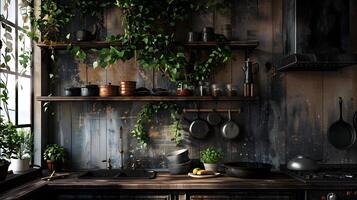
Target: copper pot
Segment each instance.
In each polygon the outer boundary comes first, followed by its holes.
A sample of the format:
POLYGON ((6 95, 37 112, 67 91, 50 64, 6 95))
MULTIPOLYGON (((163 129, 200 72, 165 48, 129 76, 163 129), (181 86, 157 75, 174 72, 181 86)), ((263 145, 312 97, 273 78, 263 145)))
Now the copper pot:
POLYGON ((125 96, 133 96, 135 92, 136 86, 136 82, 134 81, 121 81, 120 84, 120 95, 125 96))
POLYGON ((113 85, 112 86, 110 82, 109 84, 105 85, 101 85, 99 88, 99 96, 104 97, 114 96, 118 96, 119 90, 119 86, 113 85))

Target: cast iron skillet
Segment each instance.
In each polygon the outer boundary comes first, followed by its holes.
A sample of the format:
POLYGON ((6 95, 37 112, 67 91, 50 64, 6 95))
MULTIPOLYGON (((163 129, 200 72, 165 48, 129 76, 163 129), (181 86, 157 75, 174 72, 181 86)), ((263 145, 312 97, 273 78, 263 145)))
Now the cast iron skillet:
POLYGON ((188 131, 193 138, 200 139, 204 139, 208 134, 210 130, 210 128, 208 124, 205 120, 200 119, 199 114, 199 112, 196 113, 196 118, 195 120, 191 120, 187 118, 183 115, 183 120, 189 123, 189 126, 188 131))
MULTIPOLYGON (((356 140, 356 134, 355 130, 353 130, 352 126, 343 120, 342 113, 342 104, 343 102, 341 97, 339 97, 339 99, 340 119, 331 125, 328 131, 328 139, 331 145, 332 145, 336 148, 342 150, 350 148, 355 142, 356 140)), ((354 125, 356 120, 354 119, 354 125)), ((355 116, 354 118, 356 118, 356 114, 355 116)))
POLYGON ((270 175, 271 170, 272 166, 271 164, 262 163, 254 162, 232 162, 228 163, 225 163, 224 165, 226 173, 226 175, 231 176, 242 178, 264 178, 270 175))
POLYGON ((204 139, 207 135, 208 134, 210 129, 209 126, 206 121, 203 120, 199 118, 199 113, 197 113, 197 119, 192 122, 191 123, 189 129, 189 133, 190 131, 191 136, 197 139, 204 139))

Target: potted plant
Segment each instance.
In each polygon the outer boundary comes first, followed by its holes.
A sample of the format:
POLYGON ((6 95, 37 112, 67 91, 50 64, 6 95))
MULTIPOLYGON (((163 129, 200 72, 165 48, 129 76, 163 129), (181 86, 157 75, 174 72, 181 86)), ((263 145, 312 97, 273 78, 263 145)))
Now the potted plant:
POLYGON ((6 122, 1 116, 0 119, 0 147, 1 151, 0 158, 0 181, 5 180, 6 176, 7 176, 8 168, 10 164, 9 160, 10 160, 11 156, 15 153, 15 148, 18 144, 18 143, 15 139, 14 141, 14 137, 16 134, 16 129, 11 122, 6 122))
POLYGON ((45 161, 46 159, 47 165, 49 170, 52 171, 61 169, 62 165, 64 162, 66 153, 64 147, 61 146, 57 144, 51 144, 47 146, 43 155, 44 159, 45 161))
POLYGON ((218 163, 223 159, 223 152, 220 150, 216 149, 212 147, 210 147, 200 152, 200 158, 204 165, 205 169, 206 170, 213 171, 217 171, 218 167, 218 163))
POLYGON ((32 151, 33 139, 31 132, 25 129, 18 129, 16 133, 13 138, 16 142, 17 144, 14 148, 14 153, 11 157, 11 163, 10 168, 13 172, 15 174, 20 174, 28 170, 29 170, 30 159, 32 151))

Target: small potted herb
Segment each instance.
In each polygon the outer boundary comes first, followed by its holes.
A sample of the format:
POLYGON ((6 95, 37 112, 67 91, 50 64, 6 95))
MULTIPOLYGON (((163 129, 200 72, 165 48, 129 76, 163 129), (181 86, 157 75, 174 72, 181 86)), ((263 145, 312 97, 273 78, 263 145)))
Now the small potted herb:
POLYGON ((61 169, 62 166, 64 162, 66 153, 64 147, 61 146, 57 144, 51 144, 47 146, 45 151, 43 155, 44 159, 45 161, 46 159, 47 165, 49 170, 52 171, 61 169))
POLYGON ((33 139, 31 132, 27 130, 23 129, 18 129, 16 133, 13 138, 16 142, 17 144, 14 149, 14 153, 11 157, 11 163, 10 168, 13 172, 15 174, 20 174, 28 170, 29 170, 30 159, 32 151, 33 139))
POLYGON ((212 147, 210 147, 200 152, 200 158, 204 165, 205 169, 206 170, 213 171, 217 171, 218 167, 218 163, 223 160, 223 152, 220 150, 216 149, 212 147))

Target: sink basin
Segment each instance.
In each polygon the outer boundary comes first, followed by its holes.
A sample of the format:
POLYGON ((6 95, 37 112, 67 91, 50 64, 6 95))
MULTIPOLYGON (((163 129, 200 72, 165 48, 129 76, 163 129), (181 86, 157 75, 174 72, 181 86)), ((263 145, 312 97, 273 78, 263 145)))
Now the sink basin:
POLYGON ((88 171, 78 176, 78 178, 85 179, 152 179, 156 177, 156 172, 151 170, 129 170, 111 169, 113 170, 99 169, 101 170, 96 170, 88 171))

